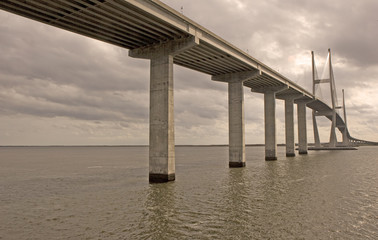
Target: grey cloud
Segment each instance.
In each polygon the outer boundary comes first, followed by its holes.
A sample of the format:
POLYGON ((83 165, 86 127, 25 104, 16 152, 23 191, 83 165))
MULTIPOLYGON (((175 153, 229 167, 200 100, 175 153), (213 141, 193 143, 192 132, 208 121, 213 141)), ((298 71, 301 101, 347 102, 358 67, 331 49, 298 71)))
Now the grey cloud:
POLYGON ((4 74, 9 73, 30 78, 38 78, 56 82, 62 84, 70 84, 75 85, 84 89, 103 90, 133 90, 145 91, 148 87, 148 62, 129 58, 127 50, 114 47, 110 47, 111 51, 97 47, 105 45, 76 34, 64 32, 64 31, 29 20, 24 20, 25 23, 17 31, 5 26, 12 26, 13 18, 6 18, 7 13, 1 12, 1 17, 7 19, 1 24, 3 30, 0 40, 0 51, 6 54, 0 60, 0 71, 4 74), (43 39, 43 44, 38 40, 43 39))
POLYGON ((66 85, 57 85, 51 82, 33 79, 25 82, 25 84, 9 89, 1 88, 0 97, 3 104, 3 112, 15 112, 32 115, 49 117, 64 116, 80 119, 91 120, 118 120, 139 121, 140 118, 147 119, 148 101, 146 100, 147 94, 115 92, 104 91, 100 93, 97 91, 90 91, 66 85))
POLYGON ((207 125, 213 124, 214 120, 222 118, 227 116, 227 93, 221 92, 215 90, 207 89, 192 89, 188 88, 190 89, 176 91, 175 109, 176 123, 177 126, 181 126, 186 128, 190 128, 194 126, 207 125))

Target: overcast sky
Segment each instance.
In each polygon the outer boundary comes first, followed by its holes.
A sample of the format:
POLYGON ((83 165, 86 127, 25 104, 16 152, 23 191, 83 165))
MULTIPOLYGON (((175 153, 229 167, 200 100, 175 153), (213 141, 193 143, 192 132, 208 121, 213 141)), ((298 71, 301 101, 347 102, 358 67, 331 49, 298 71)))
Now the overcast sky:
MULTIPOLYGON (((149 86, 149 61, 128 58, 128 50, 117 47, 5 12, 0 9, 0 145, 41 145, 148 144, 149 86)), ((349 130, 353 137, 378 141, 378 15, 377 17, 378 1, 374 0, 353 1, 349 0, 295 0, 287 1, 269 0, 265 1, 243 0, 163 0, 167 4, 279 72, 311 91, 311 50, 315 51, 319 75, 322 71, 328 48, 332 49, 334 73, 339 99, 341 105, 341 90, 345 88, 349 130)), ((228 104, 226 83, 212 82, 210 76, 175 66, 175 134, 176 144, 228 144, 228 104)), ((263 96, 245 89, 246 143, 264 143, 263 108, 263 96)), ((284 142, 284 130, 283 101, 277 100, 277 135, 279 144, 284 142)), ((324 118, 318 117, 322 141, 328 141, 330 122, 324 118)), ((308 141, 313 142, 311 115, 308 109, 308 141)), ((330 89, 322 85, 322 94, 326 99, 330 89)))

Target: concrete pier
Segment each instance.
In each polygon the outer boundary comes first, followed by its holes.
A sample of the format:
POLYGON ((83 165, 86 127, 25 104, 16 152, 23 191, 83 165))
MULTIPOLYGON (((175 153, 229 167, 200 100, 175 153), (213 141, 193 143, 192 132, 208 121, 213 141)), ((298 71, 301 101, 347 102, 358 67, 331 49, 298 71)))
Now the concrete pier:
POLYGON ((245 167, 246 163, 245 158, 245 134, 244 111, 244 95, 243 82, 248 80, 260 74, 258 71, 243 71, 245 72, 232 73, 212 76, 212 80, 217 81, 224 82, 228 82, 228 96, 229 118, 229 167, 245 167))
POLYGON ((313 127, 314 139, 315 147, 320 148, 321 146, 319 134, 318 130, 316 117, 315 110, 312 110, 313 127))
POLYGON ((347 146, 349 146, 350 145, 347 131, 347 130, 346 126, 342 131, 342 143, 344 147, 347 146))
POLYGON ((329 147, 336 147, 337 143, 336 130, 336 112, 334 108, 332 114, 331 129, 330 134, 329 147))
POLYGON ((276 115, 276 94, 284 91, 289 89, 289 86, 274 86, 269 87, 265 87, 253 88, 250 91, 264 94, 264 111, 265 145, 265 160, 269 161, 272 160, 277 160, 277 154, 276 131, 276 121, 275 123, 276 115))
POLYGON ((298 146, 299 154, 307 154, 308 152, 307 136, 306 117, 306 105, 308 101, 297 101, 297 105, 298 123, 298 146))
POLYGON ((151 59, 150 94, 150 126, 149 149, 149 180, 152 182, 163 182, 175 180, 175 161, 174 126, 173 83, 173 57, 170 55, 161 55, 151 59))
POLYGON ((275 110, 276 106, 275 99, 275 91, 266 91, 264 94, 264 110, 265 132, 265 160, 277 160, 277 154, 276 133, 275 110))
POLYGON ((345 126, 344 127, 342 131, 342 134, 343 146, 348 146, 350 145, 348 136, 347 123, 346 107, 345 102, 345 94, 344 89, 342 89, 343 103, 343 107, 342 105, 343 110, 343 114, 344 118, 343 118, 345 126))
POLYGON ((294 157, 295 155, 295 150, 294 129, 294 98, 292 97, 287 97, 283 100, 285 100, 285 130, 286 150, 286 156, 289 157, 294 157))
POLYGON ((243 82, 239 81, 228 82, 229 113, 229 167, 245 167, 245 135, 244 112, 244 99, 243 82))
POLYGON ((175 151, 174 128, 174 115, 173 60, 175 55, 192 47, 198 44, 199 40, 191 36, 190 38, 167 42, 163 44, 155 45, 132 50, 128 53, 132 57, 139 58, 150 59, 150 118, 149 141, 149 179, 150 183, 171 181, 175 180, 175 151))

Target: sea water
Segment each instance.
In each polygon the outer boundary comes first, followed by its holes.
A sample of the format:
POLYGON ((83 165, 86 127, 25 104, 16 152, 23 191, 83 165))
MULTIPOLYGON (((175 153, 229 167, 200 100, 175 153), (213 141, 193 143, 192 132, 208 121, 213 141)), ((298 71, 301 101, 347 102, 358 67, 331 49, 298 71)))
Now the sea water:
POLYGON ((285 158, 285 147, 278 147, 278 161, 264 161, 264 147, 246 147, 246 168, 228 168, 228 147, 213 146, 209 147, 176 147, 176 181, 162 184, 148 184, 148 147, 0 147, 0 239, 189 239, 378 239, 378 147, 361 147, 355 151, 310 151, 308 155, 285 158))

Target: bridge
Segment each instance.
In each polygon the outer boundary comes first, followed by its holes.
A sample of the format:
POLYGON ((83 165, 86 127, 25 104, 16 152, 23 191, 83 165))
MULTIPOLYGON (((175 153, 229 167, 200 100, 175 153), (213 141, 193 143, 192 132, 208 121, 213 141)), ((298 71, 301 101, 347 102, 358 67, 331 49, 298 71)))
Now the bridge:
MULTIPOLYGON (((266 65, 226 41, 158 0, 58 0, 54 1, 44 0, 1 0, 0 5, 1 9, 47 24, 128 49, 130 57, 150 60, 150 121, 149 152, 149 182, 162 182, 175 180, 175 155, 173 93, 173 63, 178 65, 210 75, 212 80, 228 84, 229 128, 229 167, 245 167, 244 87, 250 88, 252 92, 264 93, 265 149, 265 160, 277 160, 277 152, 275 115, 276 99, 285 100, 285 120, 286 156, 295 156, 294 129, 294 104, 297 104, 298 122, 298 146, 299 154, 307 154, 306 107, 313 109, 315 145, 320 148, 320 142, 317 130, 316 116, 326 116, 332 123, 329 147, 337 147, 336 128, 343 134, 343 145, 347 146, 353 143, 368 143, 350 136, 346 123, 336 110, 338 106, 332 101, 332 107, 315 96, 315 92, 311 93, 266 65)), ((330 79, 317 79, 313 73, 313 84, 330 83, 331 91, 335 92, 332 70, 330 60, 330 79)), ((346 118, 344 104, 344 120, 346 118)))

